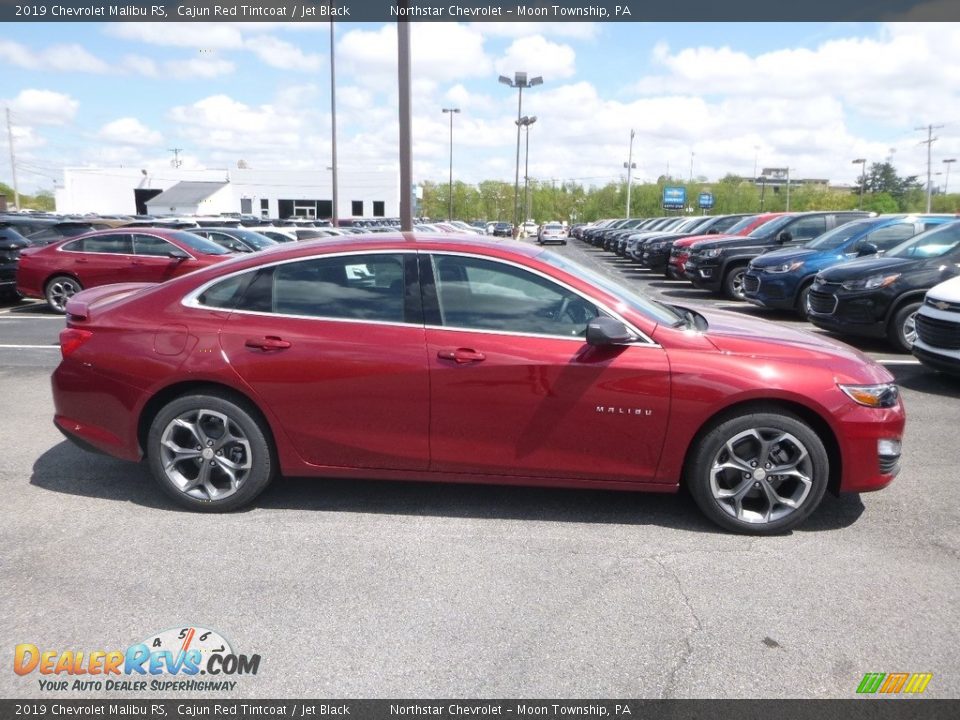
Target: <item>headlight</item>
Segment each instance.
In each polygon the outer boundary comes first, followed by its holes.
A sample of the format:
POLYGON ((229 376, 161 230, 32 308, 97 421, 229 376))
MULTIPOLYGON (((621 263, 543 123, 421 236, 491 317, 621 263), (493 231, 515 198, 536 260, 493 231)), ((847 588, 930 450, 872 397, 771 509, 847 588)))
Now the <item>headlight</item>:
POLYGON ((779 265, 771 266, 765 268, 765 271, 769 273, 776 273, 778 274, 791 272, 800 268, 804 264, 803 261, 794 261, 789 263, 783 263, 779 265))
POLYGON ((875 275, 863 279, 846 281, 841 284, 841 287, 846 290, 852 290, 865 289, 867 290, 887 287, 896 281, 900 277, 900 273, 885 275, 875 275))
POLYGON ((897 386, 894 382, 874 385, 851 385, 837 384, 841 390, 859 405, 875 408, 888 408, 896 406, 899 394, 897 386))
POLYGON ((698 253, 701 257, 708 258, 712 258, 717 257, 720 255, 722 248, 714 248, 710 249, 703 250, 698 253))

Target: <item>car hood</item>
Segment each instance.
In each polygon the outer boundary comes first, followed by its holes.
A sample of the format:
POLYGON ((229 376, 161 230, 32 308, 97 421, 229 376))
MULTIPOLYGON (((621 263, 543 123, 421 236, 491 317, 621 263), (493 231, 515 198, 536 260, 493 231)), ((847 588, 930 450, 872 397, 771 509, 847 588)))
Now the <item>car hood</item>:
POLYGON ((960 303, 960 277, 956 277, 939 284, 930 289, 927 294, 928 299, 947 301, 951 303, 960 303))
POLYGON ((884 258, 863 258, 829 268, 821 272, 818 276, 829 282, 839 282, 871 276, 871 275, 905 270, 915 265, 921 259, 913 258, 882 257, 884 258))
POLYGON ((763 320, 725 311, 697 309, 709 323, 705 336, 721 352, 743 356, 753 361, 765 359, 789 361, 809 365, 833 368, 838 380, 866 383, 892 382, 894 378, 886 369, 858 350, 839 341, 808 331, 789 328, 763 320))
POLYGON ((756 267, 765 267, 777 265, 787 262, 792 262, 798 260, 806 260, 821 253, 815 249, 797 248, 794 249, 785 249, 775 250, 764 254, 754 259, 751 264, 756 267))

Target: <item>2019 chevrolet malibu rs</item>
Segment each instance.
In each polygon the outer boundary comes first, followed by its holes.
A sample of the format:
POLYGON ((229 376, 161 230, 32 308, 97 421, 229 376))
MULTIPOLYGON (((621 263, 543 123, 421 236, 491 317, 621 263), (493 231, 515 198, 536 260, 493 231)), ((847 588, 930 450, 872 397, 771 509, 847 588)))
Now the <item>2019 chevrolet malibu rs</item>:
POLYGON ((224 261, 159 285, 121 284, 81 291, 66 301, 67 327, 60 336, 62 361, 52 376, 56 427, 83 447, 149 465, 161 488, 183 506, 200 511, 227 511, 249 504, 277 475, 422 480, 674 492, 685 486, 708 517, 731 531, 766 535, 795 527, 815 510, 826 490, 856 492, 883 489, 898 472, 905 413, 891 374, 859 352, 838 342, 735 315, 664 305, 538 247, 409 234, 382 235, 290 244, 224 261))

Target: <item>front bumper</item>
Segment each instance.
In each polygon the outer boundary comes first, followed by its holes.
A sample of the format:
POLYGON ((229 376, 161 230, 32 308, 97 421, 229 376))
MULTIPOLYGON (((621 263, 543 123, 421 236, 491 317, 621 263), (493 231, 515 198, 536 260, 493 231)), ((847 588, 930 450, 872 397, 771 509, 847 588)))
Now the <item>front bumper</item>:
POLYGON ((887 449, 892 440, 897 446, 901 442, 905 425, 905 414, 901 400, 894 408, 876 409, 856 406, 840 419, 838 436, 842 454, 842 472, 839 490, 843 492, 869 492, 882 489, 890 484, 899 473, 901 456, 899 449, 892 452, 887 449))
POLYGON ((711 263, 691 257, 684 265, 684 270, 685 276, 696 288, 714 291, 720 290, 722 281, 721 270, 720 264, 711 263))
POLYGON ((814 325, 829 331, 866 337, 881 338, 886 337, 886 314, 890 304, 891 298, 875 291, 847 291, 825 288, 815 283, 811 288, 810 297, 810 308, 806 318, 814 325))
POLYGON ((644 248, 640 261, 641 264, 654 270, 662 271, 666 269, 670 256, 669 250, 644 248))
POLYGON ((744 276, 744 295, 746 300, 751 303, 765 308, 790 310, 794 307, 796 300, 796 281, 785 274, 781 275, 757 272, 749 269, 744 276))

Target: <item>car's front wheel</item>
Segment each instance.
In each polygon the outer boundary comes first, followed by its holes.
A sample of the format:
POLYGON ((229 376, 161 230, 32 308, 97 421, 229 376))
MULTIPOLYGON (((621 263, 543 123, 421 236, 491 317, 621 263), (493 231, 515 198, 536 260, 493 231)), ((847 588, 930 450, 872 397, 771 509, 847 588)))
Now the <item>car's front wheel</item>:
POLYGON ((888 339, 897 349, 903 352, 909 352, 917 338, 916 321, 916 314, 922 304, 918 302, 909 303, 898 309, 891 319, 888 331, 888 339))
POLYGON ((739 266, 729 270, 724 277, 723 282, 723 292, 726 297, 733 300, 745 300, 743 283, 746 270, 746 266, 739 266))
POLYGON ((47 284, 45 290, 45 298, 50 308, 56 312, 61 313, 65 313, 65 307, 68 300, 79 291, 83 289, 79 281, 71 276, 62 275, 52 278, 47 284))
POLYGON ((242 402, 214 394, 198 394, 177 398, 161 409, 151 423, 147 443, 147 457, 152 474, 163 490, 179 504, 193 510, 217 512, 234 510, 248 504, 267 487, 276 472, 276 465, 267 431, 254 410, 242 402))
POLYGON ((700 438, 685 474, 685 482, 697 504, 710 519, 724 528, 745 534, 766 535, 787 531, 805 520, 819 504, 827 487, 829 475, 829 459, 822 441, 810 426, 790 412, 776 410, 744 413, 719 423, 700 438))

